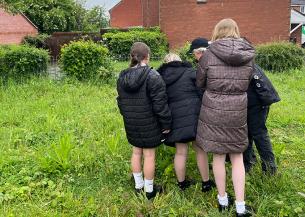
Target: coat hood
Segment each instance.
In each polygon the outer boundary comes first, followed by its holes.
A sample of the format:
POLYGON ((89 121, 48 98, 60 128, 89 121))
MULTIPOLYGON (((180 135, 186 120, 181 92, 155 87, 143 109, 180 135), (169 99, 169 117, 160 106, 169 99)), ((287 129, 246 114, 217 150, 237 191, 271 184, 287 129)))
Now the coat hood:
POLYGON ((233 66, 241 66, 248 63, 249 62, 254 59, 255 55, 255 50, 252 45, 247 42, 243 39, 227 38, 228 39, 224 39, 218 40, 212 43, 209 50, 220 59, 226 63, 227 64, 233 66))
POLYGON ((190 63, 186 62, 176 61, 171 62, 162 64, 158 70, 157 71, 159 72, 163 79, 167 86, 177 81, 183 74, 187 69, 192 68, 192 66, 190 63))
POLYGON ((148 75, 151 68, 147 66, 142 66, 134 68, 129 68, 121 72, 118 82, 121 86, 126 92, 135 92, 141 88, 141 87, 144 83, 148 75))

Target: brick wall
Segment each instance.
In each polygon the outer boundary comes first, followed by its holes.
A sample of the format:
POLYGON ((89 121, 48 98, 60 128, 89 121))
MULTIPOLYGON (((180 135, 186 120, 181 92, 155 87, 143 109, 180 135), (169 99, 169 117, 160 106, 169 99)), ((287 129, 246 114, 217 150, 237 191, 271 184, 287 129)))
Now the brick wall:
POLYGON ((174 5, 172 0, 160 0, 160 20, 161 28, 168 36, 171 47, 175 47, 183 45, 186 41, 190 41, 195 38, 200 36, 210 39, 213 29, 217 22, 224 18, 232 18, 237 21, 242 35, 255 43, 259 43, 280 40, 289 40, 290 18, 290 0, 208 0, 206 4, 197 4, 197 0, 175 0, 174 5))
POLYGON ((144 26, 147 27, 159 26, 159 0, 142 0, 143 14, 144 14, 143 18, 144 22, 144 26))
POLYGON ((134 26, 143 26, 142 6, 141 1, 142 0, 121 0, 121 2, 120 2, 109 11, 110 13, 110 25, 111 27, 122 28, 134 26))
POLYGON ((0 44, 19 44, 25 36, 30 35, 34 35, 38 34, 38 30, 22 15, 13 15, 8 13, 2 9, 0 9, 0 44))

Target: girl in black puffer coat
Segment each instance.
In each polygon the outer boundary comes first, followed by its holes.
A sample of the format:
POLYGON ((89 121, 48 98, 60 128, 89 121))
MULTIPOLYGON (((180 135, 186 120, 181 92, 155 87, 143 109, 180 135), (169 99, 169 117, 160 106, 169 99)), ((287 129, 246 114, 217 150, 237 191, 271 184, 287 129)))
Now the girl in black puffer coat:
POLYGON ((169 133, 171 125, 171 114, 167 103, 166 88, 165 84, 158 72, 148 66, 150 51, 149 47, 145 43, 136 42, 131 49, 131 63, 129 68, 121 72, 117 83, 118 99, 117 97, 118 106, 123 117, 127 138, 129 142, 133 147, 133 152, 131 160, 133 175, 134 176, 136 192, 140 192, 145 188, 146 195, 148 199, 155 197, 156 193, 161 192, 162 187, 153 185, 154 174, 155 170, 155 148, 159 146, 162 142, 165 133, 169 133), (143 154, 144 156, 144 171, 145 181, 143 178, 141 164, 143 154))
MULTIPOLYGON (((165 143, 169 146, 176 147, 176 152, 174 161, 175 169, 178 181, 178 186, 183 190, 190 186, 193 182, 185 179, 187 154, 188 152, 188 145, 187 143, 195 141, 197 128, 198 118, 200 112, 202 93, 196 86, 196 70, 192 68, 191 64, 186 62, 182 62, 178 55, 171 53, 165 57, 165 62, 158 70, 166 84, 168 100, 169 105, 172 115, 172 126, 171 131, 168 135, 165 143)), ((206 153, 194 144, 197 155, 198 166, 203 179, 202 190, 208 192, 214 184, 209 180, 208 169, 208 158, 206 153)))

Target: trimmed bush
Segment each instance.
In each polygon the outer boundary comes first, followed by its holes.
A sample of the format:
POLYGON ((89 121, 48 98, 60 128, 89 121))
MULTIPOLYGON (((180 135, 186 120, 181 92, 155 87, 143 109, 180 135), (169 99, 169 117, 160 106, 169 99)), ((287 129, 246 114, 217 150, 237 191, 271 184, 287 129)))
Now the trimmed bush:
POLYGON ((305 54, 305 50, 300 47, 291 43, 285 42, 276 42, 272 43, 264 44, 256 46, 257 57, 256 55, 256 63, 262 67, 263 69, 275 72, 281 72, 293 69, 300 69, 304 66, 305 54))
POLYGON ((40 34, 36 36, 31 36, 29 35, 25 37, 24 38, 22 42, 22 44, 28 45, 31 46, 38 48, 48 49, 47 48, 46 40, 51 37, 50 35, 46 34, 40 34))
POLYGON ((66 45, 62 47, 61 52, 60 65, 62 69, 66 74, 68 76, 74 77, 79 80, 92 79, 98 79, 109 80, 112 76, 112 67, 110 58, 108 54, 108 49, 102 45, 95 43, 92 41, 77 41, 66 45))
POLYGON ((196 64, 196 60, 193 55, 188 53, 191 44, 188 41, 184 46, 175 50, 174 52, 178 54, 183 61, 190 62, 195 68, 196 64))
POLYGON ((113 57, 119 60, 125 60, 129 59, 130 48, 134 42, 143 42, 147 44, 151 49, 151 59, 161 59, 168 51, 168 43, 165 35, 155 28, 154 31, 148 31, 135 29, 127 32, 121 32, 105 33, 103 36, 103 40, 109 49, 110 52, 113 57))
POLYGON ((24 45, 15 45, 13 46, 5 46, 0 49, 0 67, 2 76, 18 78, 21 77, 27 77, 33 75, 37 75, 46 72, 49 59, 49 55, 47 51, 40 49, 35 48, 24 45))

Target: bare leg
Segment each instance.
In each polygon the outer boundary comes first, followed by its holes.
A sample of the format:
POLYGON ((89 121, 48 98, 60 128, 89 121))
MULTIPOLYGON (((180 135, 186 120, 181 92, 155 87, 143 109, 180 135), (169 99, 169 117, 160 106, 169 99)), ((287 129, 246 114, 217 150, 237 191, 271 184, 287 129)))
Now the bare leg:
POLYGON ((208 158, 208 154, 206 152, 196 145, 196 142, 193 142, 193 147, 196 153, 197 165, 202 178, 202 181, 207 182, 209 179, 209 171, 208 158))
POLYGON ((225 197, 226 193, 226 179, 225 160, 226 156, 225 154, 221 155, 217 154, 213 154, 213 171, 215 179, 218 192, 219 196, 224 197, 225 197))
POLYGON ((242 153, 237 153, 239 154, 230 154, 230 158, 232 165, 232 177, 235 194, 236 200, 238 202, 242 202, 244 201, 245 187, 245 170, 243 162, 243 157, 242 153))
POLYGON ((131 165, 133 174, 134 173, 140 173, 142 170, 141 164, 142 158, 143 149, 142 148, 134 147, 133 146, 133 151, 131 159, 131 165))
POLYGON ((174 161, 175 170, 178 181, 178 182, 182 182, 185 180, 186 168, 186 163, 188 152, 188 144, 180 143, 176 143, 176 152, 175 156, 174 161))
POLYGON ((155 148, 150 148, 152 149, 143 149, 144 159, 144 175, 145 179, 149 180, 153 180, 154 179, 155 169, 155 148))

